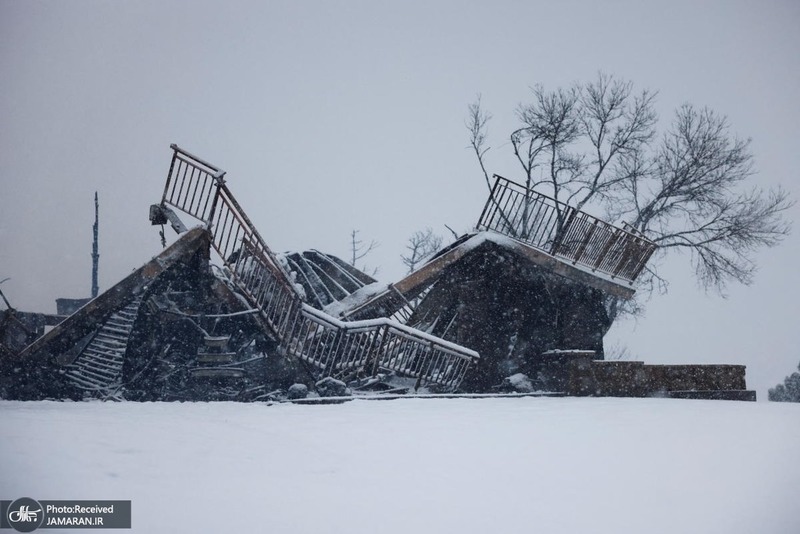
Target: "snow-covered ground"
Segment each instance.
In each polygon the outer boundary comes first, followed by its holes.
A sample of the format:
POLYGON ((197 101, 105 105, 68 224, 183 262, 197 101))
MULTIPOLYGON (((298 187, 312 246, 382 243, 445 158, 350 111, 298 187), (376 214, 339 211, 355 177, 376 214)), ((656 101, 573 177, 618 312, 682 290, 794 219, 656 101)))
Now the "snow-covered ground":
POLYGON ((509 398, 363 401, 321 406, 238 404, 0 402, 0 499, 132 499, 134 532, 382 533, 666 533, 800 533, 800 455, 800 405, 651 399, 509 398))

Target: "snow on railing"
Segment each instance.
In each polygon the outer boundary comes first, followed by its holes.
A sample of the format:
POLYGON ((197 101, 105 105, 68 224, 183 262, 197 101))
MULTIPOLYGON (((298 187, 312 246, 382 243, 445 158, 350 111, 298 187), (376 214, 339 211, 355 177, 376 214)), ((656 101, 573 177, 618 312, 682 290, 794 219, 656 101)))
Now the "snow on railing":
POLYGON ((415 378, 421 383, 431 382, 453 389, 457 388, 471 365, 479 356, 476 352, 385 318, 356 321, 341 321, 303 303, 301 310, 293 317, 288 352, 318 367, 328 376, 337 376, 355 369, 366 369, 374 374, 381 369, 395 371, 404 376, 415 378))
POLYGON ((376 374, 381 368, 418 379, 418 384, 435 383, 454 390, 460 384, 471 364, 480 357, 476 352, 385 318, 360 321, 341 321, 302 302, 301 291, 257 231, 227 187, 224 180, 225 172, 172 144, 174 152, 162 201, 204 222, 212 235, 212 245, 232 275, 233 280, 250 304, 260 309, 263 317, 281 339, 287 352, 317 367, 324 376, 342 376, 347 372, 363 370, 376 374))
POLYGON ((581 265, 627 281, 632 284, 643 269, 657 247, 654 243, 641 234, 622 229, 561 202, 500 176, 495 175, 495 182, 477 225, 478 230, 493 230, 516 239, 559 258, 581 265))

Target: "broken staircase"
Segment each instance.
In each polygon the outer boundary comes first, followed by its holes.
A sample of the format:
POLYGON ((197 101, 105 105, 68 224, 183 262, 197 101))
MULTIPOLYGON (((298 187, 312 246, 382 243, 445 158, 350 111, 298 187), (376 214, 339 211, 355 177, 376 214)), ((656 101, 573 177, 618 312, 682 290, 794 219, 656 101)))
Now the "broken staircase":
POLYGON ((381 370, 416 379, 416 385, 435 385, 446 390, 457 389, 468 369, 480 357, 475 351, 427 334, 384 317, 361 321, 343 321, 307 304, 285 267, 267 245, 228 188, 224 180, 225 172, 172 144, 173 156, 161 203, 150 208, 151 223, 160 224, 171 221, 176 231, 183 232, 185 228, 170 207, 176 208, 202 222, 211 235, 211 245, 227 268, 232 282, 250 305, 259 310, 261 318, 279 341, 286 354, 293 356, 315 367, 320 375, 341 378, 367 374, 376 374, 381 370))

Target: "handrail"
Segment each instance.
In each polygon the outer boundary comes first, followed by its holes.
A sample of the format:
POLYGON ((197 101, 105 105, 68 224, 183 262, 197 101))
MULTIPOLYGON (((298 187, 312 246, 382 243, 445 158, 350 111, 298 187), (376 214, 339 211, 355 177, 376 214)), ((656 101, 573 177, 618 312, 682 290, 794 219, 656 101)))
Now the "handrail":
POLYGON ((343 321, 314 308, 306 304, 303 304, 304 311, 342 330, 352 330, 363 329, 386 326, 393 328, 403 335, 416 339, 425 341, 444 350, 455 352, 475 359, 479 358, 479 354, 475 351, 403 324, 385 317, 352 321, 343 321))
POLYGON ((546 252, 551 255, 608 275, 612 278, 620 278, 632 284, 658 246, 639 232, 634 232, 615 226, 546 195, 529 189, 518 183, 495 174, 495 182, 476 226, 480 230, 494 230, 546 252))
POLYGON ((193 154, 173 143, 169 146, 176 152, 184 155, 188 158, 196 162, 201 164, 214 171, 215 175, 222 177, 226 172, 212 164, 207 162, 193 154))

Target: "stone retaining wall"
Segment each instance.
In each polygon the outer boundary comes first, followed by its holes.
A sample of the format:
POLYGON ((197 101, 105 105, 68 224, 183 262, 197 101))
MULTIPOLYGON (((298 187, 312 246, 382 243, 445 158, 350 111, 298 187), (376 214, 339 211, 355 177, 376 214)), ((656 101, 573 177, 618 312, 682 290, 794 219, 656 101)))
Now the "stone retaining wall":
POLYGON ((658 396, 680 398, 713 398, 739 400, 755 400, 755 392, 746 390, 745 366, 721 364, 717 365, 652 365, 637 361, 601 361, 583 357, 577 357, 565 362, 560 373, 552 369, 553 383, 565 386, 564 390, 568 395, 583 396, 606 396, 639 397, 658 396))

